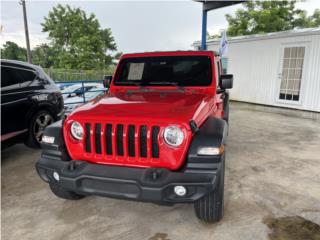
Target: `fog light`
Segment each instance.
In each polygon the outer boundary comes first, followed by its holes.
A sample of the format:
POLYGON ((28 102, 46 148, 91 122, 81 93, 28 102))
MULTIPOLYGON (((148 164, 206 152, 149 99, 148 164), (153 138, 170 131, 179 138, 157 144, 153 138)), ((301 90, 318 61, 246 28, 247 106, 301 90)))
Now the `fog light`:
POLYGON ((179 196, 185 196, 187 192, 186 188, 183 186, 175 186, 174 189, 175 194, 179 196))
POLYGON ((59 181, 60 179, 59 174, 57 172, 53 172, 53 176, 56 181, 59 181))

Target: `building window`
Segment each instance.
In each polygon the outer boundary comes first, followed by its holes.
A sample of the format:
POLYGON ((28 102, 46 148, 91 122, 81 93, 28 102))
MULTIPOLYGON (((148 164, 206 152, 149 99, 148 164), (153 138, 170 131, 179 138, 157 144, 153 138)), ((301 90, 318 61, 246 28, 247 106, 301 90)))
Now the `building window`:
POLYGON ((285 47, 284 50, 281 78, 281 83, 280 90, 279 99, 284 100, 299 101, 300 95, 300 91, 303 65, 305 52, 305 47, 285 47))

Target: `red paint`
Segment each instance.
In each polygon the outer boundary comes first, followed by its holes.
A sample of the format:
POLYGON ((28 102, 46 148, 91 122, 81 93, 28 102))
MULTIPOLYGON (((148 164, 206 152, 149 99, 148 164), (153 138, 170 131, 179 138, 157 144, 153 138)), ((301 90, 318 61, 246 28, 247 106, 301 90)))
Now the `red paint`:
MULTIPOLYGON (((72 159, 83 160, 97 163, 138 167, 161 167, 176 170, 182 166, 192 138, 192 134, 189 124, 190 120, 194 120, 199 127, 205 121, 208 116, 222 117, 223 112, 222 107, 223 103, 220 98, 220 94, 216 95, 216 78, 213 53, 208 51, 178 51, 176 52, 156 52, 150 53, 128 54, 123 55, 121 59, 142 57, 151 56, 209 56, 212 60, 212 82, 211 86, 203 87, 184 87, 184 91, 177 91, 177 87, 173 86, 160 86, 144 87, 144 89, 153 89, 158 91, 146 92, 141 91, 140 87, 134 86, 116 86, 111 84, 109 94, 93 101, 80 107, 67 118, 64 125, 64 135, 67 148, 72 159), (84 141, 76 141, 70 134, 70 125, 74 120, 78 121, 84 126, 85 122, 90 124, 101 123, 104 127, 107 123, 124 125, 124 156, 117 156, 115 147, 113 143, 113 155, 106 155, 105 136, 105 129, 103 127, 101 136, 102 150, 102 154, 95 154, 93 141, 95 136, 91 133, 91 153, 85 153, 84 141), (163 136, 164 128, 170 125, 174 125, 178 126, 183 130, 185 137, 183 144, 178 147, 171 147, 164 142, 163 136), (139 155, 139 132, 138 130, 140 125, 148 125, 147 143, 148 151, 148 158, 141 158, 139 155), (159 158, 152 158, 149 153, 151 153, 151 126, 160 126, 160 133, 158 137, 160 156, 159 158), (135 145, 136 157, 129 157, 126 141, 127 135, 127 128, 130 123, 136 126, 135 139, 135 145), (161 90, 173 90, 169 91, 160 92, 161 90)), ((113 129, 113 137, 115 137, 115 129, 113 129)))

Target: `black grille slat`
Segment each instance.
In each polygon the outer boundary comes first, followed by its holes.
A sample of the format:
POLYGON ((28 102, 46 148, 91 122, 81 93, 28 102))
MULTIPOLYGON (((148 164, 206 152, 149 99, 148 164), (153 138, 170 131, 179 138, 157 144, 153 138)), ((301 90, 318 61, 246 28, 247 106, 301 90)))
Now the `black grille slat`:
POLYGON ((106 124, 106 132, 105 136, 106 140, 106 151, 107 155, 112 155, 112 125, 110 124, 106 124))
POLYGON ((101 154, 102 153, 101 142, 101 124, 96 124, 95 127, 95 150, 97 154, 101 154))
POLYGON ((147 157, 147 127, 146 125, 142 125, 141 127, 140 125, 140 156, 143 157, 147 157))
POLYGON ((122 156, 124 155, 123 142, 123 126, 122 124, 118 124, 116 130, 116 134, 117 150, 117 155, 122 156))
POLYGON ((158 136, 160 129, 160 127, 158 126, 153 126, 152 129, 152 157, 155 158, 159 158, 159 149, 158 136))
POLYGON ((133 125, 129 125, 128 130, 128 154, 130 157, 134 157, 135 155, 135 126, 133 125))
POLYGON ((126 125, 122 124, 114 124, 108 123, 104 124, 100 123, 85 123, 85 136, 84 147, 85 152, 90 153, 111 155, 132 157, 151 158, 160 158, 160 146, 159 142, 160 126, 151 126, 143 125, 137 126, 133 124, 126 125), (135 137, 137 133, 139 137, 135 137), (148 136, 150 133, 150 139, 148 136))
POLYGON ((90 137, 91 125, 88 123, 86 123, 85 126, 85 151, 89 153, 91 152, 91 135, 90 137))

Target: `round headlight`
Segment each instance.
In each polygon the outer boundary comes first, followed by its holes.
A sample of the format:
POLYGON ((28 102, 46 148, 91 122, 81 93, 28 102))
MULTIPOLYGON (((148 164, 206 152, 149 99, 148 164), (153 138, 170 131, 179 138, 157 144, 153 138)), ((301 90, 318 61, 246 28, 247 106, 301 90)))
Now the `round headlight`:
POLYGON ((174 126, 169 126, 165 128, 164 135, 164 139, 167 144, 172 146, 176 147, 181 145, 184 139, 184 134, 182 130, 178 127, 174 126))
POLYGON ((78 140, 82 140, 83 138, 83 132, 84 132, 82 127, 80 123, 75 121, 71 124, 71 133, 74 138, 78 140))

